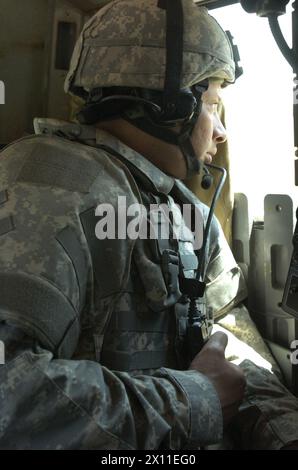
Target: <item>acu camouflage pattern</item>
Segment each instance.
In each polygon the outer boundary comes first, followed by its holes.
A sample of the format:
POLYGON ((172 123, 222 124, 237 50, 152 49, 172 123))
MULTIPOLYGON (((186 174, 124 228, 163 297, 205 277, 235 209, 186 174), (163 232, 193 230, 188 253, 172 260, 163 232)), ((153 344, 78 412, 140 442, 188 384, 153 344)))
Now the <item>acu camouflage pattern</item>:
MULTIPOLYGON (((0 447, 4 449, 127 449, 190 448, 219 440, 222 433, 222 421, 220 404, 214 388, 206 377, 193 371, 180 371, 176 368, 159 367, 154 370, 119 371, 106 367, 103 354, 108 348, 104 342, 106 330, 111 316, 125 304, 131 270, 133 243, 129 241, 99 241, 94 252, 89 237, 95 230, 94 208, 101 202, 110 203, 116 208, 116 200, 119 195, 126 195, 128 204, 140 201, 140 191, 131 173, 123 163, 103 150, 55 137, 38 136, 26 138, 7 147, 1 154, 0 258, 1 262, 0 305, 0 339, 5 342, 7 350, 7 363, 0 368, 0 447), (89 217, 90 227, 83 224, 86 213, 89 217)), ((143 178, 151 185, 152 190, 171 190, 176 182, 159 171, 149 164, 146 172, 145 159, 124 146, 122 154, 131 155, 127 165, 140 158, 143 178)), ((130 345, 145 350, 148 344, 144 335, 134 335, 130 345)), ((107 134, 103 133, 96 141, 108 143, 107 134)), ((166 336, 173 332, 169 328, 162 337, 162 344, 167 345, 166 336)), ((144 330, 149 326, 149 318, 143 322, 144 330)), ((118 141, 114 149, 122 150, 118 141)))
POLYGON ((273 357, 257 329, 244 305, 239 305, 221 317, 216 325, 214 325, 213 331, 224 331, 228 336, 228 345, 226 351, 226 358, 243 369, 247 381, 245 395, 237 416, 225 435, 222 443, 215 448, 260 450, 265 449, 277 450, 298 440, 297 420, 298 414, 298 400, 282 384, 283 380, 281 372, 273 357))
MULTIPOLYGON (((6 345, 6 364, 0 367, 0 449, 172 449, 191 448, 220 441, 222 434, 221 408, 216 392, 207 378, 194 371, 179 370, 174 353, 165 365, 156 369, 121 371, 107 367, 104 356, 109 348, 109 331, 117 314, 123 320, 131 308, 130 300, 145 332, 157 321, 159 313, 148 309, 148 301, 155 284, 158 291, 158 277, 152 278, 150 269, 144 269, 145 264, 140 263, 147 289, 138 290, 133 274, 137 272, 140 257, 149 256, 146 247, 138 247, 139 256, 133 256, 136 247, 126 241, 98 242, 96 263, 86 228, 82 222, 84 214, 94 214, 94 207, 101 202, 110 202, 116 207, 116 196, 125 194, 130 202, 140 201, 142 192, 170 194, 175 202, 199 202, 182 184, 165 175, 145 159, 106 133, 98 131, 92 147, 55 137, 29 137, 9 146, 2 152, 0 162, 0 267, 0 338, 6 345), (41 298, 35 296, 32 303, 32 290, 22 294, 22 304, 14 303, 19 297, 19 289, 5 293, 5 281, 10 277, 20 286, 20 279, 30 278, 32 287, 42 285, 41 298), (67 244, 65 233, 75 235, 71 239, 77 249, 76 257, 67 244), (54 290, 59 308, 49 308, 48 301, 54 290), (141 179, 136 180, 132 170, 134 161, 139 163, 141 179), (125 159, 121 161, 111 154, 118 151, 125 159), (65 321, 65 311, 74 314, 65 321), (110 148, 109 153, 102 148, 103 143, 110 148)), ((242 447, 255 448, 276 448, 297 439, 297 402, 266 369, 241 361, 248 378, 247 400, 243 404, 235 428, 242 447)), ((244 295, 243 279, 225 244, 218 223, 214 221, 208 253, 208 277, 214 288, 218 280, 228 292, 212 305, 219 312, 225 312, 227 306, 244 295)), ((132 348, 142 350, 156 347, 140 332, 126 339, 132 348)), ((176 330, 171 327, 161 335, 163 347, 170 343, 167 338, 176 330)), ((236 323, 250 327, 244 313, 237 316, 236 323)), ((229 322, 224 316, 220 322, 227 329, 229 322)), ((93 233, 96 221, 93 216, 91 226, 93 233)), ((201 205, 205 218, 208 209, 201 205)))
MULTIPOLYGON (((117 86, 137 87, 151 89, 164 89, 166 66, 166 11, 158 7, 158 0, 114 0, 99 10, 85 25, 74 51, 69 72, 65 84, 65 91, 80 95, 83 90, 89 92, 95 88, 117 86)), ((184 15, 184 42, 183 65, 181 88, 187 88, 207 78, 215 77, 223 80, 228 83, 235 80, 235 67, 231 45, 227 38, 225 33, 215 19, 209 15, 206 8, 196 6, 192 0, 182 0, 184 15)))

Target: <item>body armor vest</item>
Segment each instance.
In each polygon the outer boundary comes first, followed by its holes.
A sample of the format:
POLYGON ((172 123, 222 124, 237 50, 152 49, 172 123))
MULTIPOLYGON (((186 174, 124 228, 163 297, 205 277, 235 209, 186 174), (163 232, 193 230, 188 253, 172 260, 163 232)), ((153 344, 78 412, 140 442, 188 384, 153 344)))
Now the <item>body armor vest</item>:
MULTIPOLYGON (((1 250, 1 290, 0 320, 16 324, 57 357, 96 360, 112 369, 130 371, 148 371, 163 366, 182 368, 186 367, 185 340, 189 303, 181 291, 179 278, 194 278, 198 260, 193 248, 192 231, 185 225, 178 203, 198 204, 198 200, 182 185, 168 177, 141 156, 124 146, 117 152, 109 147, 99 149, 94 142, 87 145, 71 142, 65 138, 52 137, 48 136, 29 137, 15 143, 3 152, 4 162, 0 188, 6 197, 1 207, 1 242, 8 244, 15 255, 19 246, 25 247, 22 255, 11 260, 8 251, 1 250), (97 240, 95 236, 95 207, 101 202, 110 202, 115 208, 119 194, 127 195, 128 204, 141 203, 147 208, 152 204, 162 204, 171 208, 172 218, 168 237, 157 237, 147 240, 97 240), (17 202, 29 198, 29 208, 39 208, 26 217, 27 206, 17 202), (19 296, 12 295, 17 285, 19 296), (5 225, 6 221, 12 221, 11 226, 5 225), (32 254, 37 261, 32 263, 32 254)), ((160 229, 165 222, 166 215, 158 211, 160 229)), ((103 140, 109 138, 103 133, 103 140)))
POLYGON ((138 239, 134 248, 129 282, 127 288, 118 301, 105 332, 101 355, 100 362, 113 370, 128 371, 132 373, 145 372, 162 367, 181 369, 187 368, 189 364, 187 348, 187 329, 189 310, 189 299, 181 293, 179 281, 180 277, 194 279, 199 260, 193 248, 193 233, 186 225, 179 207, 170 195, 163 195, 145 191, 136 178, 147 215, 148 236, 154 218, 155 226, 154 237, 143 240, 138 239))

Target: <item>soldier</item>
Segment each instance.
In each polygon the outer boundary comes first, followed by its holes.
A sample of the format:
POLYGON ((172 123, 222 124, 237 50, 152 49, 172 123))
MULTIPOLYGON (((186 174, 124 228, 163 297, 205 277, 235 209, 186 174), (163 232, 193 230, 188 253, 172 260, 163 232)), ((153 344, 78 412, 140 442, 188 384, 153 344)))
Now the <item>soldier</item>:
MULTIPOLYGON (((296 401, 271 373, 251 362, 241 360, 241 368, 225 359, 227 335, 220 330, 208 339, 213 313, 221 316, 221 324, 228 327, 225 314, 246 296, 242 274, 232 256, 216 219, 212 221, 209 238, 205 237, 200 251, 196 250, 194 234, 180 213, 184 203, 201 212, 206 223, 209 212, 180 181, 200 171, 206 173, 204 185, 209 185, 205 163, 210 163, 226 134, 217 113, 221 87, 235 80, 235 67, 231 46, 225 33, 204 8, 199 8, 190 0, 114 0, 100 10, 85 26, 75 49, 65 90, 83 99, 84 104, 78 116, 79 123, 66 123, 50 120, 35 120, 37 135, 24 138, 4 149, 1 155, 0 188, 0 338, 5 344, 6 364, 0 367, 0 397, 1 407, 0 448, 6 449, 189 449, 220 442, 225 428, 240 436, 241 447, 279 449, 298 441, 296 401), (100 237, 99 215, 103 208, 120 215, 119 196, 129 208, 138 203, 146 208, 145 227, 152 206, 170 208, 169 238, 100 237), (203 276, 197 280, 196 272, 200 269, 203 276)), ((236 317, 246 324, 250 321, 244 308, 238 307, 236 317)), ((157 221, 161 226, 168 218, 163 208, 158 214, 157 221)))

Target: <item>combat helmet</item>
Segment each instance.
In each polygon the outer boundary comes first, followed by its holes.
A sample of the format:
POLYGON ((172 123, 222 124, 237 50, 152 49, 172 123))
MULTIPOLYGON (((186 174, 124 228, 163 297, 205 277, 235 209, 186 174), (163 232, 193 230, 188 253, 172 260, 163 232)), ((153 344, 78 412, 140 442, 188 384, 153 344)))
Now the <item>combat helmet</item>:
POLYGON ((192 145, 190 137, 201 108, 201 95, 207 88, 209 78, 222 79, 224 84, 233 83, 235 79, 235 51, 229 37, 204 7, 199 7, 191 0, 113 0, 98 11, 85 25, 74 50, 70 68, 65 83, 65 91, 83 98, 85 105, 78 115, 78 120, 84 124, 92 124, 98 121, 120 116, 146 132, 160 139, 180 147, 186 161, 189 176, 200 171, 200 165, 192 145), (182 123, 180 134, 175 133, 171 128, 178 122, 182 123))

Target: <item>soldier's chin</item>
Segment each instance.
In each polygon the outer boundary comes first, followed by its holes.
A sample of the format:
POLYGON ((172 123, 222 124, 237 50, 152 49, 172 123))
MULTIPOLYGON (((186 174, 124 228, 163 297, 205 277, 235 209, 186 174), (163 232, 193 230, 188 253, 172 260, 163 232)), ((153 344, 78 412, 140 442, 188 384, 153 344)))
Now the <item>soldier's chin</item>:
POLYGON ((209 164, 211 164, 213 160, 213 158, 210 154, 206 154, 204 158, 204 163, 209 164))

